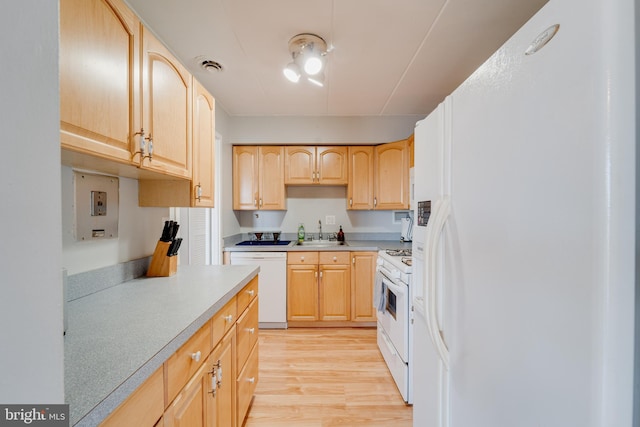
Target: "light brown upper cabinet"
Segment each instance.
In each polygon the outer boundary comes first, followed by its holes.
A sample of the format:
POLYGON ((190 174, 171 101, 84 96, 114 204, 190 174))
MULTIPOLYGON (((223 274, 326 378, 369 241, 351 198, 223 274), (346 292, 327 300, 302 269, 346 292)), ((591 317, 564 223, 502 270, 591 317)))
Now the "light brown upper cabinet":
POLYGON ((375 146, 374 167, 374 209, 384 210, 405 209, 409 209, 409 153, 407 139, 394 142, 375 146))
POLYGON ((414 134, 411 134, 409 138, 407 140, 407 145, 409 152, 409 168, 415 167, 414 166, 415 162, 414 155, 414 134))
POLYGON ((374 155, 375 151, 373 146, 350 146, 348 150, 349 168, 349 177, 347 191, 347 208, 355 210, 368 210, 373 209, 374 191, 374 155))
POLYGON ((307 185, 311 184, 332 185, 346 185, 348 181, 348 146, 285 146, 285 184, 290 185, 307 185))
POLYGON ((284 178, 284 148, 280 146, 233 146, 233 210, 286 210, 284 178))
POLYGON ((349 182, 347 192, 347 209, 354 210, 384 210, 409 209, 409 156, 408 139, 395 142, 371 146, 349 146, 349 182))
POLYGON ((191 127, 192 97, 192 79, 190 73, 148 29, 142 27, 142 96, 143 100, 142 125, 146 137, 151 139, 153 143, 152 157, 145 156, 141 167, 155 170, 164 174, 188 179, 192 178, 191 167, 192 131, 191 127))
POLYGON ((140 179, 139 184, 139 206, 206 207, 214 207, 215 125, 215 100, 197 80, 193 79, 193 105, 192 124, 193 128, 192 153, 192 180, 140 179))
POLYGON ((214 174, 215 158, 215 101, 213 97, 195 78, 193 84, 193 174, 191 195, 193 207, 214 207, 214 198, 215 178, 214 174))
POLYGON ((60 0, 60 48, 59 59, 60 81, 60 112, 61 148, 127 164, 131 162, 134 147, 130 142, 140 127, 139 90, 139 68, 140 22, 133 12, 120 0, 60 0))

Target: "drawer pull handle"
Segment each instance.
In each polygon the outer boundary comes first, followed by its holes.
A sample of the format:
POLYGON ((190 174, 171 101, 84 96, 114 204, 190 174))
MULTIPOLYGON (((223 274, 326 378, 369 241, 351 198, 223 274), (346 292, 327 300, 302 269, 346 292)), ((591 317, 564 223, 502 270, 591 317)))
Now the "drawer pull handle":
POLYGON ((196 352, 191 354, 191 359, 195 361, 195 362, 199 362, 201 358, 201 352, 199 351, 196 352))
POLYGON ((255 377, 250 377, 252 378, 248 378, 247 381, 248 382, 253 384, 254 382, 255 384, 255 377))
POLYGON ((225 320, 230 323, 230 321, 231 323, 233 319, 233 315, 228 315, 224 317, 225 320))
POLYGON ((255 328, 249 328, 246 330, 250 333, 248 334, 254 334, 255 332, 255 328))
POLYGON ((302 256, 300 258, 301 262, 304 262, 305 258, 306 257, 302 256))
POLYGON ((255 291, 253 290, 249 290, 246 292, 250 295, 249 296, 253 297, 255 293, 255 291))
POLYGON ((337 258, 335 255, 333 258, 334 263, 336 260, 337 262, 337 258))

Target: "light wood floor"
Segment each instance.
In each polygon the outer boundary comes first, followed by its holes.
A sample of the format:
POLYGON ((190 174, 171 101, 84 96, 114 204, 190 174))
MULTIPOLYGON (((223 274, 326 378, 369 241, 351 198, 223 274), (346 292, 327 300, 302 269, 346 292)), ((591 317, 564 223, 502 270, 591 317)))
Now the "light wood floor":
POLYGON ((380 427, 412 427, 412 407, 405 404, 377 348, 375 329, 296 329, 283 330, 260 330, 259 345, 259 381, 252 406, 245 423, 245 427, 282 426, 311 427, 355 426, 380 427))

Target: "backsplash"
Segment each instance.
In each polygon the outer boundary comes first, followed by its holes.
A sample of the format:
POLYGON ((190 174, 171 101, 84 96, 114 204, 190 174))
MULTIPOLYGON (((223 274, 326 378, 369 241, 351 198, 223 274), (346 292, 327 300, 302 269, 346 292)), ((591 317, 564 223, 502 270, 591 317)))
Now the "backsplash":
POLYGON ((120 284, 126 281, 134 279, 144 275, 148 268, 151 257, 142 258, 110 266, 67 276, 67 291, 66 300, 71 301, 100 291, 120 284))
POLYGON ((341 224, 346 235, 361 233, 397 233, 401 233, 401 223, 396 218, 395 211, 369 211, 347 210, 346 186, 303 186, 299 187, 289 186, 287 190, 287 211, 235 211, 242 233, 261 230, 266 231, 281 231, 285 233, 297 233, 298 223, 304 223, 306 233, 318 233, 318 221, 322 220, 322 233, 330 233, 337 232, 341 224), (327 216, 332 217, 334 224, 327 224, 327 216))

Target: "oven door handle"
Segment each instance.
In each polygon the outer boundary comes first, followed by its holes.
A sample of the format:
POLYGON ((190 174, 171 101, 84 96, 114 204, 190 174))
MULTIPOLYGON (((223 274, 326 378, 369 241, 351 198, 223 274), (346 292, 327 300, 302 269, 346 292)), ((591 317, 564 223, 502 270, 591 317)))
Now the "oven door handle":
POLYGON ((383 276, 383 282, 387 287, 389 289, 395 293, 393 294, 400 295, 405 295, 406 291, 406 287, 404 286, 400 286, 394 283, 387 278, 383 276))
POLYGON ((392 280, 393 275, 390 270, 382 266, 378 266, 377 269, 378 273, 382 275, 383 277, 384 278, 388 280, 392 280))

